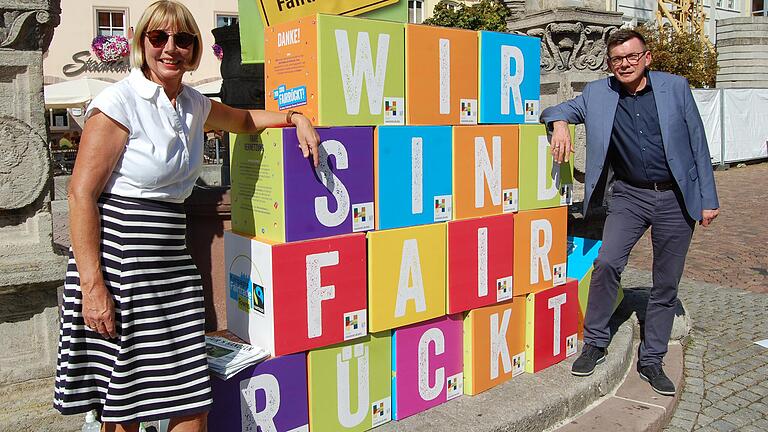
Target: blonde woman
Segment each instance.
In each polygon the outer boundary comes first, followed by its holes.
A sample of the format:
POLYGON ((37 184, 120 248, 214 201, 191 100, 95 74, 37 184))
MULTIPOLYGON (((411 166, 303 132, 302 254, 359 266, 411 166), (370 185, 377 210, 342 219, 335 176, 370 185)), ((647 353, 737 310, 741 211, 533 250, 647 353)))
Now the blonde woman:
POLYGON ((296 112, 287 114, 253 110, 240 110, 212 101, 181 82, 185 72, 197 69, 203 48, 200 32, 188 8, 175 1, 158 1, 150 5, 139 20, 131 46, 132 71, 128 77, 102 92, 89 107, 68 196, 72 245, 66 277, 54 401, 55 407, 64 414, 79 414, 94 409, 99 412, 106 431, 137 431, 139 422, 170 417, 172 432, 204 431, 211 398, 204 338, 204 308, 200 276, 185 247, 186 225, 182 202, 190 195, 203 161, 204 130, 219 129, 237 132, 253 132, 268 127, 294 125, 303 154, 317 162, 318 135, 307 118, 296 112))

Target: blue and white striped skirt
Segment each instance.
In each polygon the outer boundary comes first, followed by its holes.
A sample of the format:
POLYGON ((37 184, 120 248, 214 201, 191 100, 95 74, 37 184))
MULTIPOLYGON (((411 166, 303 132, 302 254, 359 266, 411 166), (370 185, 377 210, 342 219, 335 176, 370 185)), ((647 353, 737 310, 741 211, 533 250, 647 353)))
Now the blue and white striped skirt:
POLYGON ((117 338, 106 339, 83 324, 79 273, 71 249, 65 283, 55 387, 54 406, 63 414, 84 413, 92 409, 99 411, 103 422, 127 423, 190 415, 209 410, 212 402, 204 338, 205 322, 204 302, 200 275, 186 248, 186 218, 182 204, 105 195, 98 201, 101 220, 101 261, 105 282, 115 301, 117 338))

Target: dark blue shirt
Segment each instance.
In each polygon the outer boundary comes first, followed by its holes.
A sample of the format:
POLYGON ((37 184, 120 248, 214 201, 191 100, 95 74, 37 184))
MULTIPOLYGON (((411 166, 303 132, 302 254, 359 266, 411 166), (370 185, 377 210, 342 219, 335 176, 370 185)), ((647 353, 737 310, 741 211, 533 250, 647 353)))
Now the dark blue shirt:
POLYGON ((671 180, 672 176, 666 161, 660 128, 657 109, 650 78, 646 74, 647 80, 646 86, 635 94, 631 95, 619 85, 620 93, 610 140, 608 157, 617 178, 633 183, 666 182, 671 180))

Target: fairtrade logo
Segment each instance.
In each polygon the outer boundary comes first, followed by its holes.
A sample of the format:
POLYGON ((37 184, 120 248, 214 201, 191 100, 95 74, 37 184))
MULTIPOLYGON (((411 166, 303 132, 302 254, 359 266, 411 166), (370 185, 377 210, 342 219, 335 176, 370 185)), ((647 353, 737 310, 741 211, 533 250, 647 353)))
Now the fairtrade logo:
POLYGON ((448 378, 447 385, 449 391, 456 391, 458 388, 458 379, 456 378, 448 378))
POLYGON ((359 325, 359 318, 357 314, 353 314, 353 315, 345 317, 345 327, 348 331, 351 330, 357 330, 359 325))
POLYGON ((472 105, 471 103, 462 101, 461 104, 461 112, 467 116, 472 116, 473 108, 472 110, 472 105))
POLYGON ((511 205, 514 203, 513 194, 510 190, 509 192, 504 192, 503 195, 503 199, 507 204, 511 205))
POLYGON ((374 403, 372 406, 372 412, 374 416, 376 416, 383 417, 385 413, 384 407, 384 403, 382 402, 378 402, 380 403, 374 403))
POLYGON ((354 208, 354 213, 353 217, 355 222, 365 222, 367 218, 366 213, 365 207, 361 207, 363 208, 354 208))
POLYGON ((446 209, 446 199, 444 198, 436 198, 435 201, 435 208, 436 212, 443 213, 445 213, 446 209))
POLYGON ((400 114, 399 113, 397 105, 397 101, 385 101, 385 110, 388 114, 392 116, 396 116, 400 114))
POLYGON ((497 281, 497 290, 502 293, 505 294, 507 293, 509 288, 508 288, 506 280, 499 280, 501 281, 497 281))

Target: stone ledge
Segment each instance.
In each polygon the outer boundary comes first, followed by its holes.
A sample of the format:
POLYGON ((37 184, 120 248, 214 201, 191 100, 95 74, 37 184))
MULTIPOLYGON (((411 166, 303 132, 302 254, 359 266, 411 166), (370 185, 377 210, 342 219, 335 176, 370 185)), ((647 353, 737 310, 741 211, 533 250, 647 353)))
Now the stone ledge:
POLYGON ((536 374, 524 374, 488 391, 475 396, 464 396, 400 421, 393 421, 375 429, 377 431, 449 431, 458 430, 470 432, 521 431, 539 431, 552 427, 584 410, 597 400, 613 391, 622 381, 631 364, 633 353, 633 338, 636 320, 632 317, 619 326, 609 348, 610 355, 592 376, 578 378, 571 375, 570 368, 576 356, 536 374))

